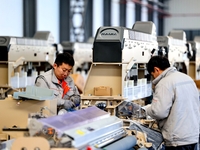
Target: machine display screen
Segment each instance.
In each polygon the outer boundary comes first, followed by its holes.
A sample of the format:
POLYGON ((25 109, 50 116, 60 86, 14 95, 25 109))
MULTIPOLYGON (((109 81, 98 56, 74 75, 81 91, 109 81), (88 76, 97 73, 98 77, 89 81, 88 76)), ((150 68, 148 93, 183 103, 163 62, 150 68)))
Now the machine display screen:
POLYGON ((95 42, 94 44, 93 55, 93 62, 103 62, 120 63, 122 60, 122 56, 121 43, 119 42, 114 42, 112 43, 114 44, 110 44, 113 42, 95 42))
POLYGON ((7 46, 0 46, 0 53, 1 53, 0 57, 0 61, 8 61, 8 50, 7 46))

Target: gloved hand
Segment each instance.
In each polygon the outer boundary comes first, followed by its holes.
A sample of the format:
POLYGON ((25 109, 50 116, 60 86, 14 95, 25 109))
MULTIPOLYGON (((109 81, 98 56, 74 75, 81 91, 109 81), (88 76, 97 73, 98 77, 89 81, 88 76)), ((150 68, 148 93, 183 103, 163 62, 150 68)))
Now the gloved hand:
POLYGON ((70 99, 74 104, 75 106, 76 107, 80 105, 80 96, 71 96, 70 99))
POLYGON ((64 105, 64 109, 69 110, 72 108, 76 107, 74 103, 70 100, 65 100, 64 105))
POLYGON ((147 104, 149 105, 146 105, 142 107, 141 108, 146 111, 146 109, 150 107, 151 105, 152 104, 147 104))
POLYGON ((150 107, 151 107, 151 104, 147 104, 149 105, 146 105, 140 108, 146 113, 146 118, 150 120, 151 119, 152 119, 148 114, 146 110, 150 107))
POLYGON ((58 111, 58 115, 62 115, 68 112, 64 109, 62 109, 58 111))

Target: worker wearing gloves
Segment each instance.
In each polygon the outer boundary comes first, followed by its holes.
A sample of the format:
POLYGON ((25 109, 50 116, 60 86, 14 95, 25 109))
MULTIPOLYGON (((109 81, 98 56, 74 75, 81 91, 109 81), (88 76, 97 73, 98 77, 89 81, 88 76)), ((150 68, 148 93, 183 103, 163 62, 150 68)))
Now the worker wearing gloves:
POLYGON ((57 100, 57 103, 58 113, 61 109, 63 113, 64 112, 66 112, 63 110, 69 111, 74 110, 80 103, 80 95, 77 88, 74 83, 73 79, 69 76, 70 72, 71 72, 74 65, 74 58, 68 53, 61 53, 63 54, 58 54, 53 65, 53 68, 45 73, 38 76, 35 81, 35 85, 39 87, 45 87, 54 90, 54 95, 57 100))
POLYGON ((152 103, 144 107, 143 107, 148 115, 152 118, 157 120, 160 129, 163 136, 165 146, 165 150, 193 150, 197 149, 197 145, 199 138, 200 108, 199 97, 199 93, 197 88, 193 80, 187 75, 183 73, 177 71, 175 67, 170 67, 170 64, 167 58, 159 56, 153 56, 149 61, 147 65, 147 71, 154 77, 153 83, 155 87, 153 95, 152 103))

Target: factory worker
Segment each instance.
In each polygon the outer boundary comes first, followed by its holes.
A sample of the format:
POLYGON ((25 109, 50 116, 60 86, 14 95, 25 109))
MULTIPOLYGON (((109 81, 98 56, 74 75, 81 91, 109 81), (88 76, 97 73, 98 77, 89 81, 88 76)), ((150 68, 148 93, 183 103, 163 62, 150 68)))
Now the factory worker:
POLYGON ((170 64, 167 58, 159 56, 154 56, 148 61, 147 68, 148 72, 152 75, 154 79, 152 83, 153 83, 155 87, 153 95, 152 103, 144 107, 147 114, 152 118, 157 120, 160 129, 164 139, 165 150, 193 150, 197 149, 197 144, 199 140, 200 107, 199 98, 199 93, 197 88, 192 78, 185 74, 178 71, 174 67, 170 67, 170 64))
POLYGON ((54 90, 54 95, 57 100, 58 112, 66 112, 63 110, 69 111, 74 110, 80 103, 80 95, 77 88, 74 83, 73 79, 69 76, 71 72, 75 62, 74 63, 74 59, 71 54, 67 53, 61 53, 63 54, 58 54, 53 65, 53 68, 50 70, 38 76, 35 81, 35 85, 39 87, 45 87, 54 90))

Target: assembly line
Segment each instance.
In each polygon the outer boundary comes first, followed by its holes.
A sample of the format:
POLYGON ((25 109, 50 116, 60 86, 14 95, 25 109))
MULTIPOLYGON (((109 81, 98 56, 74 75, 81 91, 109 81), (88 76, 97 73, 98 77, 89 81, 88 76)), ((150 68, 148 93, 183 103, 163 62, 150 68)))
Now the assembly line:
POLYGON ((171 67, 175 67, 178 71, 188 75, 195 81, 199 80, 200 76, 200 41, 197 36, 193 41, 187 41, 185 32, 181 30, 174 30, 169 32, 168 36, 157 36, 155 23, 148 21, 136 21, 132 28, 109 26, 100 27, 97 31, 93 43, 88 43, 72 42, 64 41, 60 44, 53 42, 53 35, 49 32, 36 32, 33 38, 19 37, 6 37, 0 36, 0 51, 1 49, 0 62, 1 77, 0 84, 0 109, 2 114, 0 117, 0 149, 5 150, 12 150, 25 148, 29 149, 33 148, 55 150, 61 148, 68 150, 132 150, 136 149, 141 150, 150 149, 161 150, 165 149, 163 137, 156 119, 151 118, 145 111, 145 106, 149 106, 154 90, 151 74, 147 69, 147 65, 150 59, 155 56, 160 56, 168 58, 171 67), (73 67, 71 77, 80 94, 80 104, 76 110, 63 112, 58 115, 57 99, 55 97, 55 93, 52 89, 36 86, 36 77, 51 69, 54 65, 57 56, 63 53, 70 53, 73 57, 75 63, 73 67))

